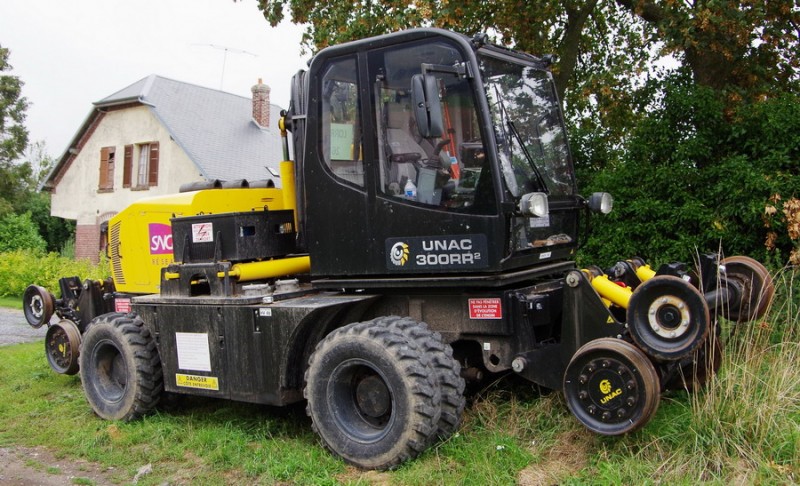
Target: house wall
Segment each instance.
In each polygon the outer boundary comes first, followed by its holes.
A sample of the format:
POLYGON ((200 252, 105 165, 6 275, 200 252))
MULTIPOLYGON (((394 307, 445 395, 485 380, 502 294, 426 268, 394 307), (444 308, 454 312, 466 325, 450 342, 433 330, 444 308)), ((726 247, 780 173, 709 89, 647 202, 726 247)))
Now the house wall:
POLYGON ((176 193, 183 183, 204 180, 197 167, 178 144, 171 140, 169 133, 146 106, 136 106, 106 112, 93 131, 87 132, 87 139, 82 141, 80 150, 55 186, 52 194, 51 215, 76 221, 76 257, 98 261, 100 249, 100 225, 112 216, 138 199, 146 197, 176 193), (159 142, 159 170, 157 186, 144 189, 136 188, 138 159, 136 150, 133 159, 132 188, 123 188, 124 145, 159 142), (100 171, 101 149, 105 147, 115 147, 115 156, 113 186, 110 190, 100 190, 100 171))

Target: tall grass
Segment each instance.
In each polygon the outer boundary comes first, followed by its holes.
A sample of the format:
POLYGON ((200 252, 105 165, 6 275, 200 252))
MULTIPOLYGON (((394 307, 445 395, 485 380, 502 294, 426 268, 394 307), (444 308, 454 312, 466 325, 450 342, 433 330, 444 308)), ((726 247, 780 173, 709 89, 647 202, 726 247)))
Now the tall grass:
POLYGON ((770 469, 777 473, 784 472, 796 482, 800 463, 800 341, 800 296, 797 288, 798 271, 786 270, 775 275, 776 286, 779 290, 765 316, 759 321, 729 327, 720 371, 709 386, 702 392, 693 395, 691 401, 691 430, 696 436, 691 449, 696 459, 702 457, 703 466, 714 472, 736 467, 738 477, 728 477, 732 480, 756 481, 764 479, 763 474, 770 469), (731 459, 738 460, 739 464, 731 464, 731 459))

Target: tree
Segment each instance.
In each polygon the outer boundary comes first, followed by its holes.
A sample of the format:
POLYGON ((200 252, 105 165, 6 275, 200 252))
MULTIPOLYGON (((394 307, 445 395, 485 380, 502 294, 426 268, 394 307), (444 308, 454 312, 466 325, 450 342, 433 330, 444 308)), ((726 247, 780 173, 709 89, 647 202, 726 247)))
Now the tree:
POLYGON ((761 96, 776 90, 793 91, 797 90, 800 61, 800 7, 793 1, 761 1, 743 0, 735 2, 707 0, 686 1, 616 0, 618 4, 639 17, 655 29, 658 41, 663 44, 664 51, 677 54, 691 71, 695 82, 718 91, 733 90, 739 96, 744 95, 761 96))
POLYGON ((619 132, 636 123, 624 107, 633 107, 632 93, 656 57, 675 55, 692 74, 696 83, 713 89, 730 91, 733 102, 745 97, 757 98, 775 88, 796 91, 800 64, 800 8, 790 1, 780 1, 650 0, 541 0, 537 1, 501 0, 490 2, 453 2, 449 0, 259 0, 259 7, 273 27, 288 13, 294 22, 308 24, 302 43, 313 51, 335 43, 417 26, 436 26, 456 30, 469 35, 486 31, 495 32, 497 41, 528 52, 558 54, 560 61, 554 68, 558 92, 572 114, 594 110, 600 113, 604 126, 620 126, 619 132))
MULTIPOLYGON (((259 7, 270 24, 276 26, 289 12, 293 22, 307 24, 302 44, 313 51, 338 43, 413 27, 432 26, 455 30, 470 35, 489 31, 494 33, 495 41, 526 51, 542 54, 555 52, 561 60, 554 70, 558 94, 563 97, 571 80, 579 70, 604 65, 604 71, 620 69, 624 66, 634 70, 643 69, 649 56, 641 40, 649 34, 643 30, 646 26, 607 0, 590 0, 585 2, 566 0, 546 0, 535 2, 519 0, 502 0, 491 2, 454 2, 447 0, 361 0, 357 1, 335 0, 259 0, 259 7), (620 51, 619 46, 629 47, 627 54, 620 51), (591 53, 594 59, 585 57, 591 53), (599 45, 604 49, 593 49, 599 45)), ((617 82, 628 85, 623 77, 617 82)))
POLYGON ((30 213, 24 213, 19 215, 11 213, 6 215, 0 219, 0 253, 5 252, 19 250, 26 250, 36 252, 43 252, 46 246, 45 242, 38 232, 37 225, 32 221, 30 213))
POLYGON ((0 215, 8 213, 22 198, 19 184, 19 180, 27 180, 30 176, 30 166, 15 163, 27 146, 28 140, 28 133, 23 123, 26 117, 27 101, 21 94, 23 84, 17 76, 1 74, 12 69, 8 62, 10 51, 0 45, 0 215))

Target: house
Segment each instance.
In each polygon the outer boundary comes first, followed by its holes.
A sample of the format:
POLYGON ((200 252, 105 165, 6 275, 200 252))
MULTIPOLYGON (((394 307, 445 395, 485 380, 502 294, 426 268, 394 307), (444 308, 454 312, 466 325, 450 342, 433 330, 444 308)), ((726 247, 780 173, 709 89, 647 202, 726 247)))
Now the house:
POLYGON ((76 221, 76 258, 88 258, 96 262, 105 240, 102 230, 108 220, 135 200, 145 197, 177 193, 182 185, 195 182, 274 179, 283 152, 278 124, 281 108, 269 102, 270 88, 259 81, 252 89, 252 99, 155 75, 151 75, 97 102, 42 186, 42 190, 52 192, 51 215, 76 221))

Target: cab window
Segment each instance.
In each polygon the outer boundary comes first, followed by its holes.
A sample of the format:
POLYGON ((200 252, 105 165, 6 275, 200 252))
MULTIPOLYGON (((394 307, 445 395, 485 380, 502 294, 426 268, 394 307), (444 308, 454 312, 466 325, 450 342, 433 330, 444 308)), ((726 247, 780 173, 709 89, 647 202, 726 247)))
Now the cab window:
POLYGON ((370 74, 375 83, 373 90, 379 153, 378 192, 405 202, 446 210, 488 214, 494 213, 496 204, 491 177, 490 163, 487 159, 477 117, 471 82, 465 74, 465 61, 457 49, 445 41, 432 43, 407 44, 373 52, 370 56, 370 74), (426 136, 426 131, 419 128, 412 91, 412 77, 423 75, 435 79, 435 91, 439 100, 441 127, 440 133, 426 136))
POLYGON ((322 82, 322 152, 324 161, 336 178, 347 183, 362 187, 364 186, 364 168, 361 145, 362 131, 360 117, 360 106, 356 78, 356 61, 353 57, 333 61, 325 71, 322 82))

